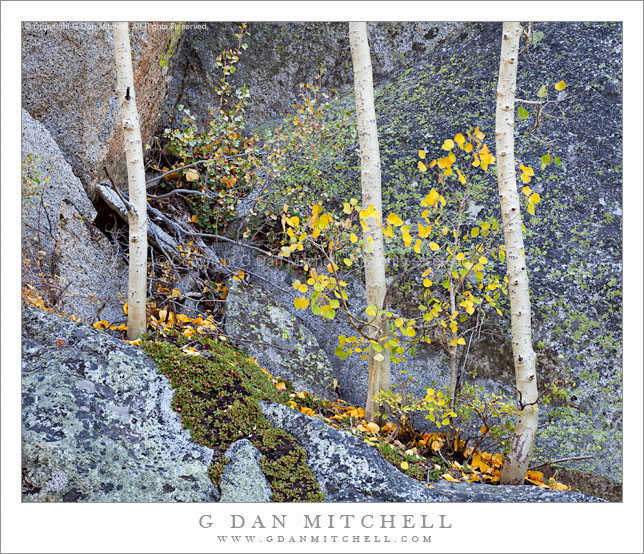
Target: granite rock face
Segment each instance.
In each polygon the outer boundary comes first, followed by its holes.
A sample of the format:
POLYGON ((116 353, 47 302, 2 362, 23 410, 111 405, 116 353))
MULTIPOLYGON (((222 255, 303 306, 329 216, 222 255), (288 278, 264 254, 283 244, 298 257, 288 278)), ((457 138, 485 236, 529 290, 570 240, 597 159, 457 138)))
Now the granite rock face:
MULTIPOLYGON (((322 82, 324 87, 345 90, 352 85, 351 58, 347 23, 297 22, 263 23, 249 22, 248 27, 249 36, 244 39, 249 48, 241 54, 236 73, 231 76, 233 86, 248 85, 252 101, 246 112, 246 121, 252 127, 283 117, 299 99, 300 83, 314 83, 321 66, 326 68, 322 82)), ((220 99, 213 90, 220 78, 215 65, 216 57, 224 50, 237 44, 233 35, 238 31, 236 24, 209 22, 204 29, 194 27, 187 31, 177 52, 173 73, 173 80, 168 92, 164 113, 159 122, 160 128, 180 125, 181 118, 177 116, 176 105, 181 104, 190 109, 200 126, 205 128, 209 120, 209 107, 218 105, 220 99)), ((449 36, 457 32, 462 23, 432 22, 420 22, 405 24, 379 22, 369 24, 374 78, 377 82, 388 79, 427 57, 449 36)))
POLYGON ((221 477, 220 486, 221 496, 219 502, 270 502, 271 490, 267 480, 263 473, 259 464, 261 453, 248 439, 241 439, 232 444, 224 455, 231 461, 225 467, 221 477))
MULTIPOLYGON (((119 180, 125 175, 120 158, 124 159, 122 133, 119 128, 117 98, 114 90, 116 86, 116 73, 111 22, 24 22, 22 29, 22 106, 48 129, 54 139, 59 145, 75 174, 91 192, 91 184, 107 179, 102 171, 103 165, 107 165, 119 180)), ((137 103, 144 143, 150 139, 159 115, 169 82, 167 61, 180 34, 173 26, 161 26, 143 22, 130 24, 134 72, 137 95, 137 103)))
POLYGON ((92 224, 96 212, 81 183, 66 160, 64 155, 44 125, 34 119, 24 108, 22 112, 22 158, 29 161, 33 187, 23 191, 22 236, 23 260, 23 282, 35 285, 57 309, 69 315, 75 315, 86 323, 104 319, 112 322, 123 317, 120 299, 127 295, 127 265, 112 242, 92 224))
POLYGON ((307 461, 329 502, 598 502, 596 498, 579 493, 552 491, 533 486, 498 486, 441 482, 433 482, 429 487, 409 477, 387 462, 374 447, 369 446, 357 437, 329 426, 321 420, 302 414, 282 405, 262 402, 262 410, 272 424, 289 432, 307 453, 307 461))
POLYGON ((328 357, 319 344, 313 332, 290 315, 287 309, 277 303, 269 291, 258 285, 248 285, 232 280, 229 285, 226 308, 226 320, 225 329, 233 341, 242 346, 244 351, 258 360, 259 364, 274 375, 290 379, 295 387, 329 399, 337 398, 333 385, 333 375, 328 357))
POLYGON ((182 429, 179 416, 171 409, 172 391, 165 377, 159 374, 150 359, 138 349, 106 334, 46 311, 26 306, 23 311, 22 404, 22 482, 23 502, 207 502, 216 500, 216 489, 206 473, 212 456, 211 450, 191 442, 189 432, 182 429))

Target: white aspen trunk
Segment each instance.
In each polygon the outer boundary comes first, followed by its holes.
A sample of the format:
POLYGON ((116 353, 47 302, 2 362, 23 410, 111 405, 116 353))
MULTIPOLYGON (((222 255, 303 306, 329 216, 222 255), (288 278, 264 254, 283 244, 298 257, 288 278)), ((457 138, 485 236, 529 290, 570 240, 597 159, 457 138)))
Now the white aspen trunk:
MULTIPOLYGON (((372 69, 369 48, 366 22, 349 23, 349 34, 353 66, 357 124, 360 148, 362 201, 363 209, 367 209, 371 203, 382 216, 381 181, 381 170, 373 90, 372 69)), ((382 310, 386 291, 384 244, 382 231, 376 218, 368 218, 365 222, 369 228, 363 235, 365 246, 365 283, 368 303, 377 305, 378 310, 382 310)), ((365 410, 365 418, 372 422, 381 407, 372 399, 380 391, 387 390, 390 386, 390 351, 385 348, 382 353, 385 359, 379 362, 375 358, 375 352, 371 349, 369 357, 369 375, 368 392, 365 410)), ((374 339, 382 338, 387 335, 386 321, 383 317, 377 317, 368 335, 374 339)))
POLYGON ((129 237, 128 323, 128 339, 133 340, 146 331, 147 254, 147 204, 142 142, 136 102, 128 22, 113 22, 114 45, 117 74, 117 90, 124 141, 128 175, 130 209, 128 213, 129 237))
POLYGON ((501 58, 497 95, 496 122, 496 139, 498 182, 504 233, 511 318, 512 345, 517 393, 520 411, 517 416, 515 432, 509 453, 506 457, 501 474, 501 484, 522 484, 530 461, 538 424, 536 357, 532 347, 531 326, 531 311, 526 259, 523 238, 519 196, 516 183, 514 151, 514 115, 519 43, 522 28, 520 23, 507 23, 503 24, 501 58))

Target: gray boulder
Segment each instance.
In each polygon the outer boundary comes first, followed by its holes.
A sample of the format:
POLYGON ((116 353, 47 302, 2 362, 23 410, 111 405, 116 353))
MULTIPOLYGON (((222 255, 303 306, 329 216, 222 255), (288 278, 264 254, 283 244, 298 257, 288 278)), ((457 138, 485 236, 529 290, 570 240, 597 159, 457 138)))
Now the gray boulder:
POLYGON ((247 353, 258 360, 259 364, 274 375, 290 379, 297 390, 304 390, 329 399, 337 398, 333 385, 333 374, 330 361, 313 333, 289 314, 288 310, 276 302, 272 294, 259 285, 244 284, 232 279, 229 284, 226 308, 225 332, 247 353))
MULTIPOLYGON (((352 85, 351 62, 347 23, 303 22, 281 22, 277 23, 249 22, 248 27, 249 35, 245 40, 249 48, 242 53, 236 72, 230 78, 233 86, 248 85, 252 101, 247 110, 247 121, 252 127, 284 116, 300 98, 300 83, 314 83, 321 66, 326 69, 321 83, 325 89, 345 90, 352 85)), ((174 117, 178 103, 188 106, 202 128, 208 125, 210 107, 218 105, 220 99, 213 90, 220 79, 215 63, 216 57, 224 50, 237 44, 233 34, 239 31, 234 23, 209 22, 204 27, 193 27, 187 31, 177 52, 177 60, 173 70, 173 80, 168 92, 164 114, 159 124, 167 127, 180 124, 180 117, 174 117)), ((410 23, 376 22, 368 25, 375 83, 379 83, 401 73, 410 66, 431 56, 433 51, 464 24, 445 22, 420 22, 410 23)))
POLYGON ((22 236, 23 258, 23 281, 35 285, 51 304, 64 313, 77 315, 82 321, 91 322, 103 319, 113 322, 123 317, 120 299, 127 295, 127 266, 117 249, 102 232, 92 225, 97 213, 80 183, 48 129, 22 109, 22 164, 31 164, 32 179, 39 173, 40 184, 23 191, 23 213, 22 236))
MULTIPOLYGON (((107 22, 24 22, 22 28, 22 105, 32 116, 46 127, 60 146, 73 170, 86 187, 105 179, 102 168, 106 163, 119 179, 124 175, 122 134, 118 129, 118 107, 115 93, 116 75, 111 24, 107 22)), ((143 22, 130 25, 135 83, 144 144, 151 138, 169 82, 167 61, 180 32, 173 25, 155 26, 143 22)))
POLYGON ((260 467, 261 452, 247 439, 242 439, 233 443, 225 453, 226 458, 230 459, 221 476, 220 489, 221 494, 220 502, 270 502, 271 490, 269 484, 260 467))
POLYGON ((470 484, 451 484, 447 482, 433 482, 429 485, 412 479, 387 462, 376 449, 368 445, 357 437, 329 426, 320 419, 302 414, 282 405, 262 402, 262 411, 272 424, 289 432, 307 453, 307 461, 328 502, 596 502, 601 500, 579 493, 553 491, 531 486, 494 486, 470 484))
POLYGON ((182 429, 180 418, 171 408, 172 391, 165 377, 159 374, 150 359, 139 349, 96 330, 52 313, 31 307, 23 309, 22 408, 22 501, 85 502, 204 502, 216 500, 216 489, 207 474, 213 451, 192 442, 188 431, 182 429))

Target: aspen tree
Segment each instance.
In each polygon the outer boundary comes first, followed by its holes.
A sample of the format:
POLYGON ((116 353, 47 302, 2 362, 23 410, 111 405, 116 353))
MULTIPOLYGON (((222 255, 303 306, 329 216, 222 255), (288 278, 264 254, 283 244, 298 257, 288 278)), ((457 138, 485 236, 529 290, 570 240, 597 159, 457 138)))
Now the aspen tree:
POLYGON ((129 232, 129 268, 128 291, 128 339, 133 340, 146 331, 147 250, 147 209, 146 188, 141 135, 138 112, 137 112, 128 22, 115 22, 112 23, 117 74, 117 89, 124 140, 127 167, 129 190, 128 220, 129 232))
POLYGON ((522 28, 519 22, 505 22, 503 26, 501 56, 497 95, 496 118, 496 141, 499 195, 502 213, 511 317, 512 344, 517 394, 518 410, 514 436, 501 473, 501 484, 522 484, 531 457, 538 424, 536 357, 532 347, 531 324, 531 311, 526 257, 524 248, 519 196, 516 183, 514 148, 514 115, 519 43, 522 28))
MULTIPOLYGON (((387 320, 381 315, 386 292, 384 244, 382 231, 378 220, 382 217, 381 180, 381 169, 374 100, 372 71, 367 32, 366 22, 353 22, 348 25, 353 67, 357 126, 359 138, 361 173, 362 205, 364 209, 373 210, 373 215, 364 220, 366 226, 363 230, 364 248, 365 283, 368 303, 376 308, 368 333, 370 340, 379 341, 386 336, 387 320)), ((365 409, 365 418, 372 422, 375 418, 375 414, 380 411, 380 406, 373 398, 380 392, 390 388, 390 349, 383 348, 381 353, 371 348, 368 360, 369 375, 367 399, 365 409)))

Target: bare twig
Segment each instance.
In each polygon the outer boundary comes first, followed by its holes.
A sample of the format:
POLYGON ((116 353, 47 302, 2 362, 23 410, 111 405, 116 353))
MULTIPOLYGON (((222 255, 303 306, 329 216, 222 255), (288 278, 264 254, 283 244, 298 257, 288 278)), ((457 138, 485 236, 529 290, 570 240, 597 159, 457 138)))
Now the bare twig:
POLYGON ((113 189, 116 193, 126 208, 128 213, 132 212, 133 207, 126 198, 125 199, 120 190, 116 185, 109 174, 106 166, 103 167, 104 171, 106 174, 113 189))
POLYGON ((575 461, 587 459, 593 459, 595 456, 578 456, 565 458, 549 461, 538 465, 529 467, 528 470, 534 470, 543 467, 555 464, 560 463, 571 461, 575 461))

